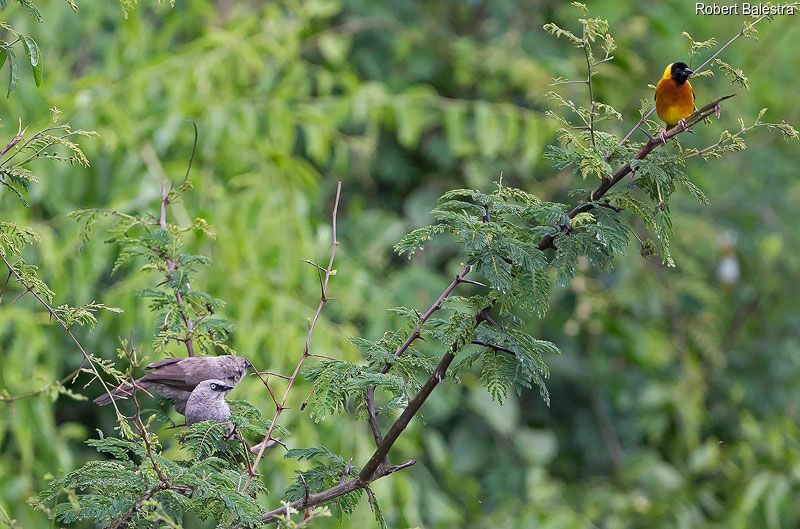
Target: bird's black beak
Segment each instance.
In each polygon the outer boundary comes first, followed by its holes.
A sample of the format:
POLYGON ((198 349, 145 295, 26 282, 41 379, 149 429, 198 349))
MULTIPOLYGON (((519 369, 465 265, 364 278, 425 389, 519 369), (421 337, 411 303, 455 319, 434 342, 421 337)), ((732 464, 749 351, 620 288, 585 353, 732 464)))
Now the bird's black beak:
POLYGON ((225 385, 227 386, 223 386, 224 390, 226 391, 234 389, 234 387, 229 385, 225 385))
POLYGON ((247 360, 246 361, 246 366, 244 367, 249 368, 253 367, 253 365, 249 362, 251 361, 247 360))
POLYGON ((694 71, 688 68, 686 68, 685 71, 686 74, 690 75, 694 73, 694 71))

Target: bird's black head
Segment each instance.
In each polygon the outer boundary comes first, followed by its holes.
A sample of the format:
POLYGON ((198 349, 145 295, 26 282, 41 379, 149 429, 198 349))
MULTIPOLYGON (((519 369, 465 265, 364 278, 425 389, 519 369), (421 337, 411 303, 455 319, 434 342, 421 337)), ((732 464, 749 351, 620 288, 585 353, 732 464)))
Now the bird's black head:
POLYGON ((693 70, 689 69, 688 65, 682 62, 674 62, 671 67, 670 74, 671 78, 675 80, 678 84, 682 84, 688 79, 690 75, 694 73, 693 70))
POLYGON ((218 391, 221 392, 231 390, 233 389, 233 386, 231 386, 219 383, 211 383, 210 385, 210 389, 214 391, 218 391))

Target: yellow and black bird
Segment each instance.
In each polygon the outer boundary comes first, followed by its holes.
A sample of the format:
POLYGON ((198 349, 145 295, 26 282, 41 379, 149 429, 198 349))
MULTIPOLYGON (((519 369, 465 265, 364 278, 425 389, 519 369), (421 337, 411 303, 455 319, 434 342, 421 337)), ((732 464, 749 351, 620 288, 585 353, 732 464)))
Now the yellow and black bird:
POLYGON ((665 130, 661 132, 660 137, 665 142, 665 131, 679 124, 685 125, 685 118, 689 117, 694 111, 694 94, 691 85, 688 80, 689 76, 694 73, 684 62, 675 62, 668 65, 665 69, 663 75, 656 88, 655 95, 655 103, 657 115, 666 123, 665 130))

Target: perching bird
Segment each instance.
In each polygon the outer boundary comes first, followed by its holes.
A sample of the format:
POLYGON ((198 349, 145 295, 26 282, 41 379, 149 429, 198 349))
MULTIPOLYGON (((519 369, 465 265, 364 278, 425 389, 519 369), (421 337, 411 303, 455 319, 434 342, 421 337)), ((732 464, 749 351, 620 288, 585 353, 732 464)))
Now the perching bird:
MULTIPOLYGON (((211 379, 219 380, 227 386, 235 387, 242 379, 251 365, 247 359, 239 356, 224 355, 213 357, 193 357, 171 358, 152 363, 144 368, 152 371, 135 381, 136 385, 148 390, 154 391, 175 402, 175 408, 179 413, 184 414, 188 400, 192 392, 201 382, 211 379)), ((125 385, 111 391, 115 399, 129 397, 134 389, 129 385, 125 385)), ((112 399, 107 393, 95 399, 95 403, 101 406, 109 404, 112 399)))
POLYGON ((191 393, 186 403, 185 412, 186 424, 190 425, 207 420, 211 420, 228 425, 226 429, 226 436, 233 432, 233 425, 228 420, 231 414, 230 407, 224 398, 234 387, 216 379, 209 379, 199 383, 191 393))
POLYGON ((668 65, 665 69, 663 75, 656 88, 655 95, 655 105, 658 117, 667 124, 660 136, 664 142, 666 130, 670 129, 680 123, 685 127, 685 118, 689 117, 694 111, 694 95, 692 87, 688 80, 689 76, 694 73, 684 62, 676 62, 668 65))

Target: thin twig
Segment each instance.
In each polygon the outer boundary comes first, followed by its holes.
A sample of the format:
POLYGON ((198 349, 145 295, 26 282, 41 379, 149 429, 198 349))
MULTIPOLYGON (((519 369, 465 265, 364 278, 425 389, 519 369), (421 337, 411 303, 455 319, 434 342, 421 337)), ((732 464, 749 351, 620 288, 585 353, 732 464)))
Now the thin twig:
POLYGON ((586 82, 588 87, 590 102, 589 130, 591 139, 592 147, 596 148, 594 125, 594 120, 595 102, 593 97, 592 74, 592 66, 590 61, 589 48, 589 43, 584 30, 584 49, 587 67, 587 80, 586 82))
MULTIPOLYGON (((183 286, 180 283, 174 291, 176 300, 178 304, 180 315, 187 329, 186 336, 182 340, 187 350, 187 356, 194 357, 193 338, 193 332, 195 325, 186 313, 183 297, 181 293, 183 286)), ((168 227, 166 216, 166 209, 170 202, 169 197, 168 180, 162 180, 161 189, 160 216, 158 222, 162 230, 167 231, 168 227)), ((156 247, 149 248, 165 261, 167 280, 171 280, 176 272, 178 267, 177 263, 173 260, 162 250, 156 247)), ((191 156, 194 157, 194 149, 191 156)))
MULTIPOLYGON (((0 402, 12 403, 17 400, 25 398, 37 396, 43 393, 49 389, 53 385, 47 386, 39 390, 23 394, 10 397, 4 397, 0 398, 0 402)), ((61 379, 58 384, 62 385, 67 382, 71 378, 76 377, 83 368, 79 367, 61 379)))
POLYGON ((91 357, 86 351, 65 323, 51 306, 34 290, 31 287, 13 266, 7 261, 5 257, 0 256, 0 260, 6 265, 9 270, 16 278, 46 309, 50 313, 51 317, 57 321, 79 349, 88 363, 95 376, 100 382, 106 392, 111 398, 111 402, 116 412, 118 417, 122 416, 117 406, 110 389, 100 375, 91 357))
POLYGON ((192 151, 189 159, 186 172, 185 177, 180 187, 182 189, 185 187, 188 181, 190 170, 192 166, 193 159, 195 155, 198 139, 198 131, 196 121, 189 119, 185 121, 191 122, 194 130, 194 139, 192 151))
MULTIPOLYGON (((341 180, 337 186, 332 216, 332 242, 331 253, 328 265, 324 272, 324 278, 321 288, 321 298, 314 316, 309 326, 302 353, 294 371, 288 381, 286 389, 280 402, 276 406, 276 410, 269 428, 263 439, 260 449, 253 463, 253 468, 257 468, 263 456, 278 420, 284 409, 293 385, 305 361, 309 356, 309 347, 312 335, 323 308, 328 300, 327 293, 329 280, 334 271, 333 266, 338 245, 337 232, 337 218, 339 202, 341 191, 341 180)), ((242 487, 240 491, 245 493, 253 477, 251 472, 242 487)))

